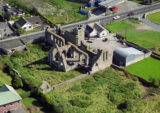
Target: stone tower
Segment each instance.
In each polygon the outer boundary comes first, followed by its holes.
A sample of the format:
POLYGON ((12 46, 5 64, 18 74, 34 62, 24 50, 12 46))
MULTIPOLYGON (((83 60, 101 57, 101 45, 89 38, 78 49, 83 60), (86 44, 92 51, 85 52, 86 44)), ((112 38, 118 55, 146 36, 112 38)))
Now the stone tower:
POLYGON ((85 30, 82 25, 79 25, 78 27, 73 30, 73 32, 75 36, 77 44, 80 45, 82 40, 83 42, 85 38, 85 30))

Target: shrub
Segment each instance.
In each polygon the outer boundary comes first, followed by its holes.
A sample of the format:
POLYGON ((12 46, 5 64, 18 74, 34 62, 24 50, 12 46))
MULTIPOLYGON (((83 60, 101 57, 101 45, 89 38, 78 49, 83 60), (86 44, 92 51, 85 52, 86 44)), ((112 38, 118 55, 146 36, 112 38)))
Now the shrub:
POLYGON ((88 95, 84 94, 78 94, 80 95, 76 95, 73 97, 74 98, 69 101, 73 106, 82 107, 80 108, 85 108, 92 104, 92 100, 91 99, 88 95))
POLYGON ((30 96, 31 92, 29 91, 25 91, 27 92, 23 92, 19 95, 23 98, 26 98, 30 96))
POLYGON ((21 79, 18 75, 14 75, 12 79, 12 85, 15 89, 22 88, 23 87, 23 83, 21 79))

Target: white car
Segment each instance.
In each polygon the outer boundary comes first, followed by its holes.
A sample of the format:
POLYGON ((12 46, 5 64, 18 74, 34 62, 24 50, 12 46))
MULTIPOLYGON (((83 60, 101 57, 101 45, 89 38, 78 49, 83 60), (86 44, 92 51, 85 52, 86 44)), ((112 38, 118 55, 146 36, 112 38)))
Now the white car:
POLYGON ((114 20, 119 19, 121 17, 117 15, 118 16, 113 17, 114 20))

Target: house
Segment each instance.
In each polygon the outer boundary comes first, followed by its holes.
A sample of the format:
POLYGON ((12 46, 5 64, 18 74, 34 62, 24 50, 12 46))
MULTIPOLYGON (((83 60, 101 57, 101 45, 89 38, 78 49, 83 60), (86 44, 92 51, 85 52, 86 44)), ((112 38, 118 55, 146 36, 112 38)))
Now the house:
POLYGON ((9 28, 8 24, 4 22, 0 22, 0 40, 1 40, 14 34, 12 30, 9 28))
POLYGON ((32 23, 31 23, 24 18, 25 17, 20 17, 18 21, 15 22, 13 26, 18 29, 21 29, 19 28, 26 30, 26 31, 34 29, 33 28, 33 27, 32 23))
POLYGON ((92 37, 100 37, 98 38, 106 37, 109 33, 109 31, 99 24, 97 23, 92 23, 86 26, 86 31, 85 32, 87 36, 91 38, 92 37))
POLYGON ((26 18, 27 21, 31 23, 34 29, 37 28, 43 27, 42 26, 43 22, 39 16, 32 16, 34 17, 30 17, 26 18))
POLYGON ((137 49, 136 49, 132 47, 128 47, 126 48, 119 48, 115 49, 113 59, 114 64, 116 64, 120 66, 127 66, 134 63, 139 61, 145 58, 145 54, 137 49))
POLYGON ((14 89, 14 88, 5 84, 6 85, 1 86, 0 89, 0 113, 26 113, 23 108, 22 105, 21 101, 22 99, 14 89))

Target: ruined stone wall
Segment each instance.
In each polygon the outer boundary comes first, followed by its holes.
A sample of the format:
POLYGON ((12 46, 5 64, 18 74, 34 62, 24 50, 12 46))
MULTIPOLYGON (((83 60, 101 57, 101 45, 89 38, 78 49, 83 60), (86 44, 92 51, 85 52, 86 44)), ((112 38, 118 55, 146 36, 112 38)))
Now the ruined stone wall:
POLYGON ((45 42, 46 42, 51 45, 55 45, 56 44, 61 47, 62 46, 66 45, 65 44, 65 41, 63 37, 60 36, 55 33, 48 30, 46 30, 45 33, 45 42))

